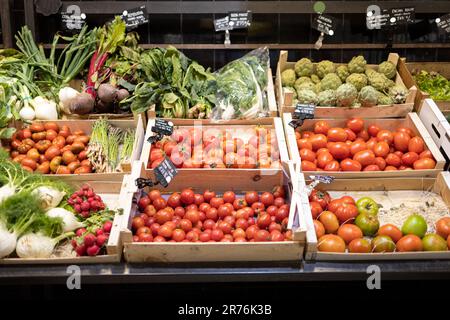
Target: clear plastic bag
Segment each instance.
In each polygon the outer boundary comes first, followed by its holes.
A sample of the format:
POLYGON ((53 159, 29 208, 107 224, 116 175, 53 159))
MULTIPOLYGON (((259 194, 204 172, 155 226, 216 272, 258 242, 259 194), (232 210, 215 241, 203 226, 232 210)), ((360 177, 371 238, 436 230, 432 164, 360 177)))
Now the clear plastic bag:
POLYGON ((263 47, 254 50, 242 57, 229 63, 219 70, 215 72, 217 89, 215 97, 215 105, 211 115, 211 119, 216 120, 243 119, 251 119, 268 116, 267 90, 269 61, 269 51, 267 47, 263 47))

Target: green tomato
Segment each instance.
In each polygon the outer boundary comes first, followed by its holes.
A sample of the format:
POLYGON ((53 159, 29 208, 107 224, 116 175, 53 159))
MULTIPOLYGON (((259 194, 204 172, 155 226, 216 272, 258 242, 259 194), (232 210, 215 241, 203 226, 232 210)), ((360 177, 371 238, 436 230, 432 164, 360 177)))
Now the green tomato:
POLYGON ((365 236, 372 236, 376 234, 378 230, 380 225, 378 220, 376 216, 365 213, 364 214, 360 214, 356 217, 355 222, 356 226, 358 226, 362 231, 365 236))
POLYGON ((371 215, 376 216, 379 210, 379 206, 378 205, 372 198, 368 197, 364 197, 359 199, 356 203, 356 205, 360 214, 367 214, 371 215))
POLYGON ((376 237, 372 240, 372 244, 373 252, 381 253, 384 252, 394 252, 396 247, 395 243, 393 241, 389 236, 381 235, 376 237))
POLYGON ((422 240, 423 248, 426 251, 446 251, 447 249, 447 241, 443 238, 437 234, 432 233, 424 236, 422 240))
POLYGON ((421 215, 417 214, 413 214, 406 219, 402 227, 402 233, 405 235, 409 234, 413 234, 421 238, 423 238, 427 230, 427 224, 425 220, 421 215))

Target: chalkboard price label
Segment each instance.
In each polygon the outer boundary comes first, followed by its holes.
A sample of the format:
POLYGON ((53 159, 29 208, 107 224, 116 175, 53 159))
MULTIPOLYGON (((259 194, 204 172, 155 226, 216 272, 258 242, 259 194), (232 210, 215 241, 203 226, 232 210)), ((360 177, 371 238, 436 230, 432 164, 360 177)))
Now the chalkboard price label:
POLYGON ((314 181, 317 181, 322 183, 329 184, 333 182, 334 181, 334 177, 330 176, 321 175, 318 175, 314 176, 310 176, 310 179, 314 181))
POLYGON ((389 25, 392 26, 403 25, 410 24, 415 22, 415 8, 413 7, 408 7, 406 8, 396 8, 390 9, 389 18, 389 25))
POLYGON ((333 17, 328 15, 322 14, 320 14, 315 17, 312 24, 312 28, 317 30, 320 32, 330 36, 334 35, 336 27, 336 19, 333 17))
POLYGON ((131 30, 136 28, 141 25, 149 23, 148 22, 148 20, 146 10, 146 6, 144 5, 139 7, 123 11, 121 18, 122 18, 126 25, 127 30, 131 30))
POLYGON ((220 31, 231 30, 231 28, 229 24, 229 17, 227 16, 222 18, 216 19, 214 20, 214 24, 215 30, 216 32, 220 31))
POLYGON ((163 135, 170 136, 173 132, 173 124, 171 121, 167 121, 162 119, 157 119, 155 120, 155 124, 156 125, 152 126, 152 132, 159 133, 163 135))
POLYGON ((251 11, 247 11, 245 12, 229 12, 228 16, 229 18, 229 24, 232 30, 233 29, 241 29, 249 27, 251 24, 252 19, 252 15, 251 11))
POLYGON ((298 103, 293 113, 293 120, 288 124, 295 129, 303 124, 304 119, 313 119, 315 114, 315 110, 316 106, 312 104, 302 104, 298 103))
POLYGON ((164 187, 167 187, 169 184, 177 174, 177 170, 174 164, 168 159, 170 158, 165 157, 164 159, 154 170, 156 180, 164 187))
POLYGON ((72 5, 67 7, 66 11, 62 11, 61 14, 61 22, 63 30, 75 33, 78 33, 82 29, 86 22, 86 14, 81 12, 81 10, 79 6, 72 5))
POLYGON ((446 33, 450 33, 450 14, 447 14, 443 16, 436 19, 436 23, 439 29, 446 33))

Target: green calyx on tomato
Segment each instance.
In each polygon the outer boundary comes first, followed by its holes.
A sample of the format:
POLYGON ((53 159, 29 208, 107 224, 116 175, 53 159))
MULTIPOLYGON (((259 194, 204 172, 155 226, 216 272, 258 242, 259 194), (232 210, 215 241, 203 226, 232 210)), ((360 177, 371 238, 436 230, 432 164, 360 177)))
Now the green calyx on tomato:
POLYGON ((358 209, 359 214, 368 214, 376 217, 379 210, 379 206, 378 205, 372 198, 368 197, 364 197, 357 200, 356 205, 358 209))
POLYGON ((366 213, 362 213, 357 216, 355 220, 355 224, 361 229, 365 237, 366 236, 372 236, 376 234, 380 226, 379 221, 376 216, 371 215, 366 213))

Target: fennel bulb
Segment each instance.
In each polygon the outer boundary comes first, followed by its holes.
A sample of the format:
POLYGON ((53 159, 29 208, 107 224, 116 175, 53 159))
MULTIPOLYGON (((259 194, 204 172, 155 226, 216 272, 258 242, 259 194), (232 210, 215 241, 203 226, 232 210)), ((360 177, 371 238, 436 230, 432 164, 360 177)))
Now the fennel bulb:
POLYGON ((27 105, 26 105, 19 111, 19 115, 23 120, 28 121, 34 120, 36 116, 34 109, 27 105))
POLYGON ((70 87, 65 87, 61 89, 60 90, 58 94, 61 109, 64 113, 68 114, 71 114, 70 107, 71 103, 80 95, 80 92, 70 87))
POLYGON ((3 258, 9 255, 13 252, 16 247, 17 239, 16 233, 12 231, 12 233, 8 230, 3 222, 0 222, 0 258, 3 258))
POLYGON ((53 218, 61 218, 63 223, 63 232, 66 232, 75 230, 84 226, 83 223, 82 223, 78 221, 73 213, 63 208, 53 208, 48 211, 45 213, 49 216, 53 218))
POLYGON ((28 233, 19 238, 18 242, 17 240, 16 251, 17 255, 21 258, 49 258, 52 254, 57 243, 63 239, 69 236, 74 235, 74 233, 70 233, 64 234, 56 238, 51 238, 42 234, 32 233, 28 233))
POLYGON ((36 119, 41 120, 57 120, 58 118, 57 106, 55 102, 53 101, 48 100, 42 97, 38 96, 31 100, 30 103, 33 107, 36 115, 36 119))
POLYGON ((60 203, 64 197, 66 193, 58 190, 54 188, 45 186, 42 186, 37 188, 31 193, 37 195, 40 200, 41 200, 43 209, 46 210, 54 208, 56 208, 60 203))
POLYGON ((7 198, 15 194, 16 189, 15 188, 11 183, 5 185, 0 188, 0 203, 6 199, 7 198))

